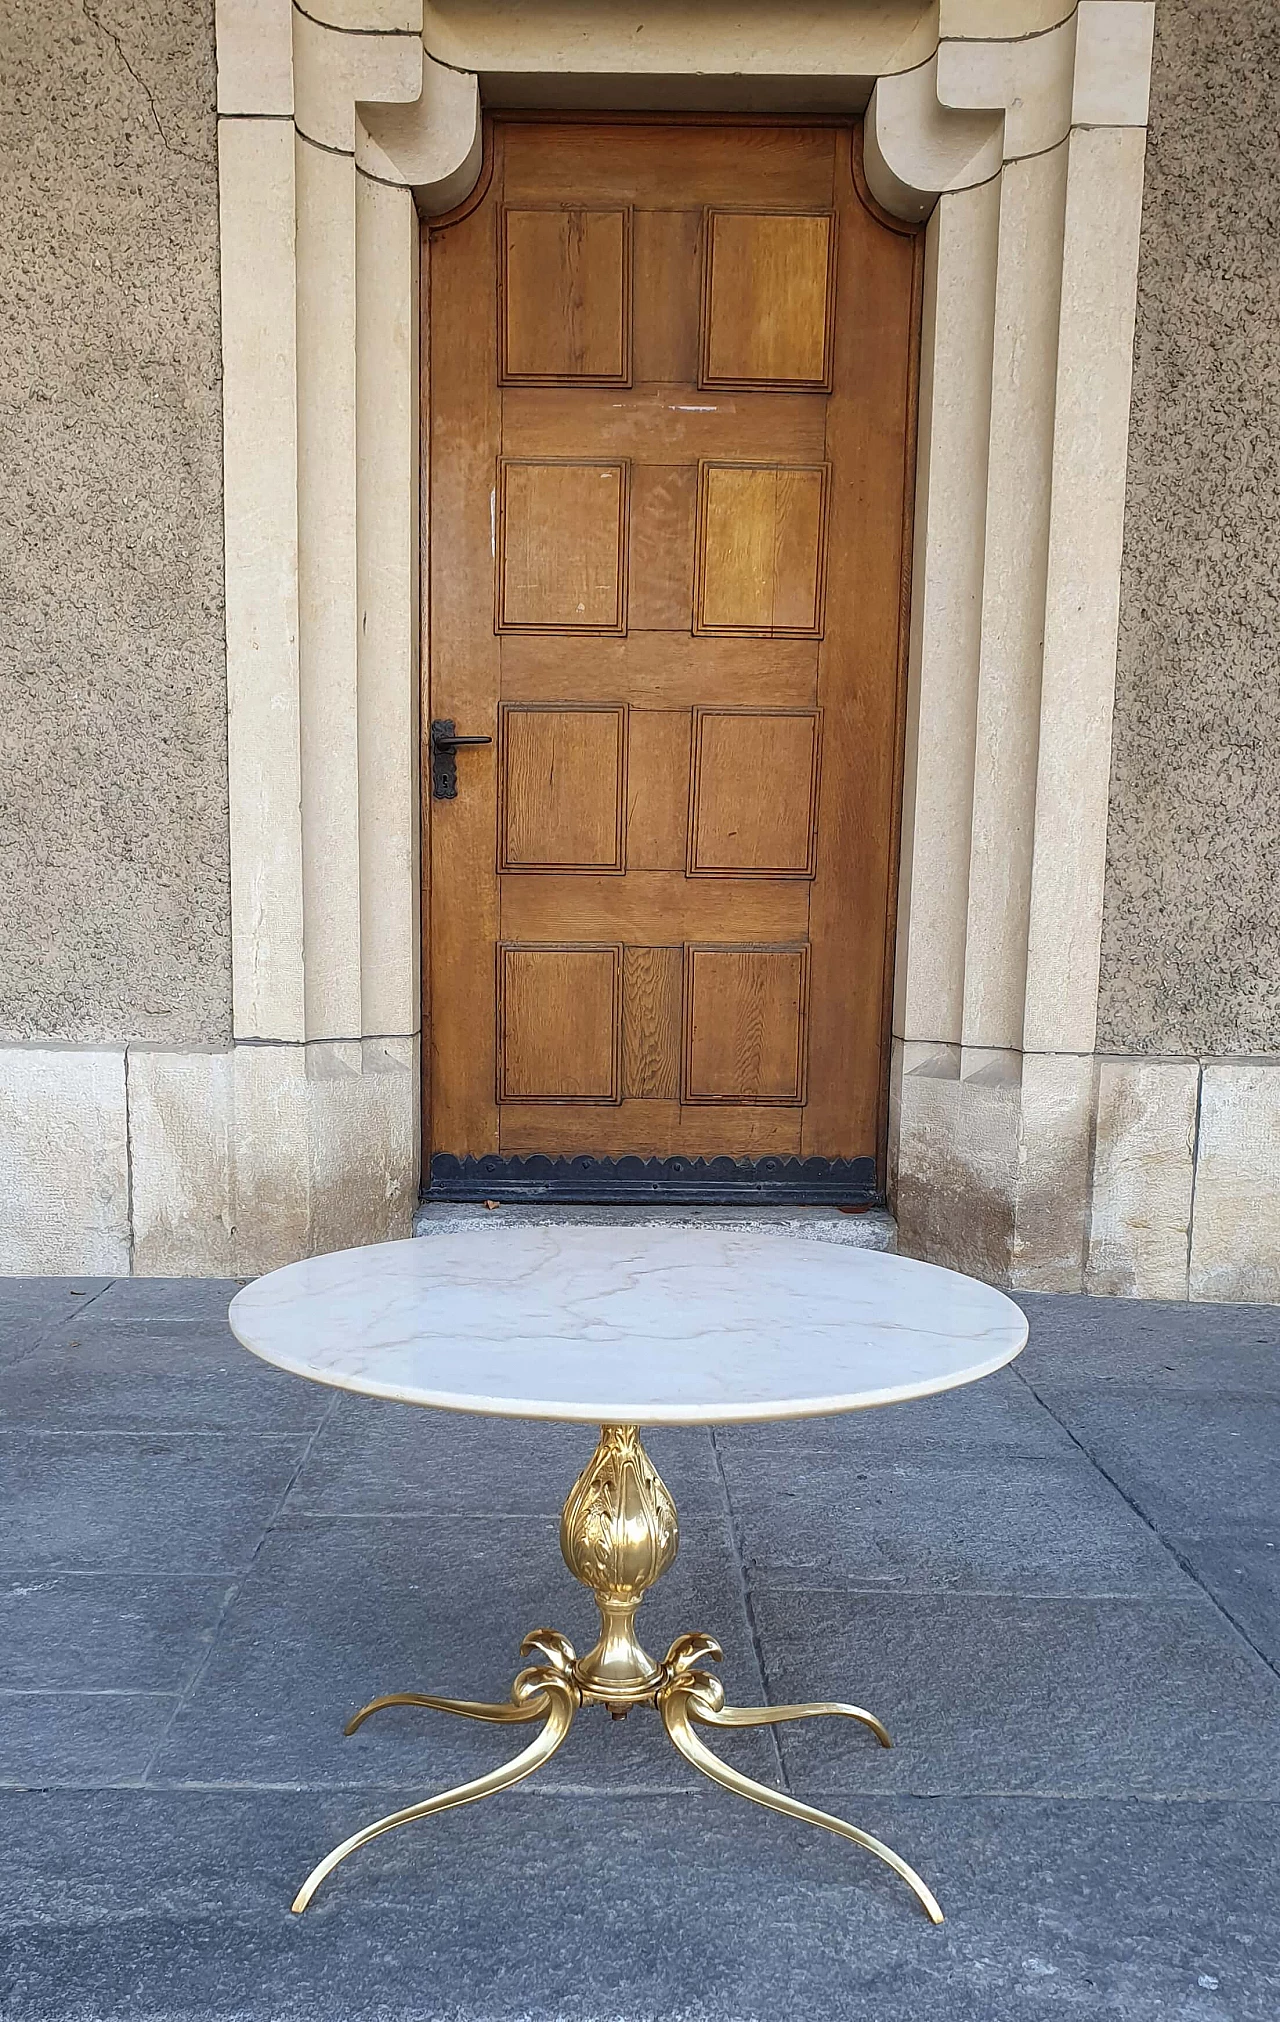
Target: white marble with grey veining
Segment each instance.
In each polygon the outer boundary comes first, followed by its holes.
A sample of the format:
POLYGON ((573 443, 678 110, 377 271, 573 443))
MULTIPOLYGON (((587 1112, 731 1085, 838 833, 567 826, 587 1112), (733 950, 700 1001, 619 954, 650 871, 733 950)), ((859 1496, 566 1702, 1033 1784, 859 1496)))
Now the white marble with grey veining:
POLYGON ((685 1424, 780 1419, 856 1409, 919 1397, 979 1379, 1011 1360, 1027 1341, 1027 1319, 1009 1299, 975 1279, 900 1257, 745 1231, 554 1227, 498 1228, 355 1249, 301 1261, 255 1281, 231 1301, 230 1326, 244 1345, 275 1366, 339 1388, 436 1408, 564 1421, 685 1424))

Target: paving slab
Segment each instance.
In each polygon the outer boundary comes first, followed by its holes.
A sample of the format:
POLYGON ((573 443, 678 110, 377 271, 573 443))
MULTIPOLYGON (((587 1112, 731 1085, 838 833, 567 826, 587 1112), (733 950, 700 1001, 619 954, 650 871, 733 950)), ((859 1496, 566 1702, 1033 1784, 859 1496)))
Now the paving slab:
POLYGON ((0 1368, 24 1355, 51 1329, 69 1322, 105 1292, 112 1282, 109 1278, 0 1278, 0 1368))
MULTIPOLYGON (((289 1517, 276 1526, 223 1620, 215 1650, 152 1768, 158 1782, 387 1786, 414 1780, 421 1789, 443 1788, 482 1773, 518 1752, 534 1730, 498 1729, 420 1709, 388 1709, 348 1739, 342 1726, 361 1703, 387 1692, 418 1689, 471 1699, 504 1700, 520 1664, 522 1635, 545 1624, 569 1634, 579 1651, 591 1647, 598 1626, 590 1596, 570 1577, 560 1558, 557 1524, 549 1518, 289 1517)), ((675 1565, 643 1607, 639 1628, 648 1648, 661 1655, 677 1634, 694 1627, 712 1630, 724 1648, 726 1684, 739 1703, 760 1703, 764 1696, 727 1525, 722 1519, 693 1518, 675 1565)), ((679 1786, 697 1780, 676 1755, 655 1717, 640 1710, 617 1723, 598 1707, 586 1710, 560 1755, 538 1777, 551 1787, 679 1786)), ((751 1775, 777 1776, 778 1756, 769 1731, 734 1736, 734 1758, 751 1775)))
POLYGON ((1187 1537, 1264 1532, 1280 1517, 1280 1398, 1161 1389, 1116 1383, 1085 1388, 1046 1385, 1044 1394, 1083 1448, 1162 1533, 1187 1537))
POLYGON ((1280 1671, 1280 1520, 1267 1537, 1250 1540, 1210 1538, 1204 1539, 1177 1538, 1173 1542, 1193 1574, 1261 1653, 1280 1671))
POLYGON ((194 1277, 172 1278, 131 1277, 112 1280, 102 1302, 102 1317, 110 1320, 155 1321, 182 1319, 225 1321, 230 1300, 249 1279, 223 1279, 194 1277))
POLYGON ((1030 1320, 1030 1340, 1018 1364, 1021 1373, 1038 1387, 1042 1376, 1067 1385, 1090 1380, 1109 1385, 1139 1382, 1165 1389, 1218 1393, 1225 1389, 1242 1389, 1280 1397, 1280 1309, 1275 1306, 1152 1301, 1075 1295, 1018 1293, 1017 1298, 1030 1320))
POLYGON ((134 1431, 139 1430, 279 1432, 315 1429, 332 1406, 334 1392, 272 1368, 239 1346, 223 1318, 104 1314, 96 1301, 80 1316, 51 1330, 11 1367, 0 1367, 0 1425, 62 1430, 134 1431))
POLYGON ((35 1785, 47 1789, 62 1786, 83 1787, 140 1781, 175 1711, 176 1696, 141 1692, 4 1692, 0 1692, 0 1784, 35 1785))
POLYGON ((894 1738, 892 1751, 859 1747, 843 1721, 811 1721, 778 1729, 791 1787, 910 1791, 917 1794, 1117 1794, 1262 1798, 1280 1796, 1280 1679, 1232 1628, 1209 1599, 1036 1600, 936 1593, 923 1596, 768 1590, 754 1594, 754 1612, 771 1700, 850 1699, 879 1715, 894 1738))
POLYGON ((0 1688, 34 1690, 130 1690, 175 1691, 188 1682, 205 1655, 233 1584, 228 1580, 175 1576, 45 1573, 0 1578, 0 1688))
POLYGON ((242 1434, 76 1433, 0 1430, 0 1506, 6 1513, 0 1529, 0 1573, 26 1574, 46 1569, 218 1573, 247 1567, 281 1501, 306 1446, 303 1437, 255 1437, 242 1434))
POLYGON ((1192 1581, 1151 1528, 1068 1441, 1051 1453, 1020 1453, 979 1445, 942 1444, 879 1455, 855 1445, 820 1447, 806 1458, 723 1443, 724 1468, 746 1573, 753 1587, 768 1586, 1057 1595, 1188 1594, 1192 1581))
POLYGON ((302 1919, 285 1907, 297 1878, 359 1815, 350 1795, 122 1792, 0 1798, 0 2002, 7 2022, 246 2022, 747 2022, 919 2022, 934 2015, 947 2021, 1272 2022, 1280 2007, 1280 1841, 1274 1805, 866 1799, 861 1816, 932 1878, 948 1915, 941 1929, 928 1925, 899 1881, 866 1854, 719 1794, 578 1801, 528 1790, 384 1836, 335 1874, 302 1919))
MULTIPOLYGON (((594 1436, 591 1427, 449 1413, 335 1392, 335 1409, 312 1447, 290 1495, 290 1510, 330 1513, 560 1514, 565 1498, 593 1452, 594 1436)), ((699 1512, 724 1512, 724 1492, 709 1433, 705 1428, 652 1428, 645 1431, 645 1445, 674 1498, 680 1518, 699 1512)))

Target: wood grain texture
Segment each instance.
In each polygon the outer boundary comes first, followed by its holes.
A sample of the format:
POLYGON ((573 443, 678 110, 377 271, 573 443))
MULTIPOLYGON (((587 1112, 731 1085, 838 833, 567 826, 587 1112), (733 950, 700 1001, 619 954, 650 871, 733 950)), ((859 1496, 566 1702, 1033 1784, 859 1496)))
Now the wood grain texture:
POLYGON ((700 385, 707 387, 788 387, 795 390, 826 391, 830 386, 837 235, 833 216, 708 211, 705 222, 700 385))
POLYGON ((502 692, 514 700, 556 700, 567 694, 586 700, 627 700, 636 708, 691 708, 697 705, 814 707, 817 699, 818 653, 817 642, 724 637, 711 640, 685 635, 630 631, 626 640, 604 637, 581 638, 507 634, 502 641, 502 692))
POLYGON ((809 924, 809 883, 796 880, 690 879, 680 871, 631 871, 622 879, 589 873, 503 879, 501 910, 503 936, 513 940, 601 940, 615 936, 629 945, 708 940, 788 942, 805 938, 809 924))
POLYGON ((630 870, 679 870, 685 862, 689 799, 691 715, 688 711, 631 710, 631 761, 628 772, 627 863, 630 870))
POLYGON ((497 509, 496 630, 625 632, 627 628, 627 577, 629 466, 625 461, 531 461, 500 459, 497 509))
POLYGON ((626 947, 623 962, 623 1049, 622 1090, 624 1098, 677 1100, 680 1091, 683 949, 678 946, 661 947, 626 947))
POLYGON ((499 277, 500 378, 505 383, 527 382, 628 385, 631 377, 632 232, 630 207, 607 209, 556 206, 506 209, 500 215, 501 243, 499 277))
POLYGON ((624 400, 616 390, 590 387, 508 386, 503 395, 503 440, 507 455, 529 459, 576 459, 587 444, 602 457, 666 464, 745 456, 763 463, 818 463, 824 455, 826 434, 823 402, 770 391, 749 395, 676 383, 638 384, 624 400))
POLYGON ((683 209, 710 206, 758 206, 764 209, 825 208, 830 205, 839 127, 818 125, 807 127, 753 120, 696 122, 656 116, 652 118, 503 121, 504 185, 508 201, 566 201, 570 192, 577 203, 616 203, 620 191, 633 192, 637 208, 683 209))
POLYGON ((788 947, 689 946, 685 953, 684 1053, 682 1099, 685 1104, 724 1103, 785 1104, 802 1108, 806 1098, 807 1032, 810 964, 807 943, 788 947))
POLYGON ((776 466, 703 461, 699 472, 697 550, 695 572, 694 630, 701 634, 750 633, 766 636, 821 637, 824 631, 829 473, 828 465, 776 466))
POLYGON ((886 230, 855 197, 840 204, 839 301, 827 447, 832 470, 827 628, 819 659, 819 699, 823 708, 824 778, 840 785, 825 797, 816 874, 811 889, 812 954, 809 1095, 802 1138, 806 1156, 883 1155, 882 1121, 888 1081, 888 934, 897 870, 897 813, 901 774, 901 701, 905 680, 904 577, 908 562, 909 475, 914 457, 913 367, 920 239, 886 230))
MULTIPOLYGON (((453 718, 461 733, 496 735, 500 683, 500 649, 493 629, 491 536, 496 462, 501 442, 500 404, 493 359, 473 339, 475 329, 492 329, 496 288, 496 243, 491 213, 482 205, 454 229, 428 238, 432 317, 430 355, 430 541, 424 564, 430 587, 429 704, 423 717, 453 718)), ((430 841, 431 998, 425 1021, 433 1144, 467 1157, 499 1149, 495 1098, 494 949, 499 933, 499 893, 493 869, 497 811, 497 767, 490 751, 470 753, 464 790, 454 802, 426 802, 430 841)), ((430 764, 421 773, 429 793, 430 764)))
POLYGON ((500 870, 505 872, 567 870, 624 871, 628 756, 627 709, 617 705, 504 704, 501 713, 500 758, 500 870))
POLYGON ((813 877, 816 864, 819 808, 821 713, 699 709, 694 712, 691 797, 687 866, 689 876, 813 877))
POLYGON ((620 1095, 622 949, 618 946, 503 946, 498 950, 497 1001, 498 1102, 617 1102, 620 1095))
POLYGON ((634 272, 633 367, 635 384, 694 385, 698 375, 699 335, 699 301, 696 281, 700 271, 701 210, 639 210, 634 214, 634 272))
POLYGON ((633 467, 631 499, 628 632, 647 630, 690 633, 692 620, 694 528, 698 475, 696 465, 638 464, 633 467))
POLYGON ((471 754, 456 802, 431 804, 432 1150, 660 1157, 866 1156, 879 1150, 901 725, 902 604, 920 238, 877 221, 854 190, 848 128, 832 123, 501 115, 488 120, 491 179, 457 223, 430 236, 431 378, 430 714, 498 738, 494 752, 471 754))
POLYGON ((552 1128, 558 1156, 588 1155, 613 1159, 624 1155, 703 1158, 726 1156, 742 1159, 800 1155, 802 1112, 793 1107, 740 1104, 683 1105, 679 1102, 639 1098, 612 1106, 562 1105, 552 1114, 547 1106, 504 1105, 501 1114, 501 1151, 513 1155, 545 1152, 552 1128))

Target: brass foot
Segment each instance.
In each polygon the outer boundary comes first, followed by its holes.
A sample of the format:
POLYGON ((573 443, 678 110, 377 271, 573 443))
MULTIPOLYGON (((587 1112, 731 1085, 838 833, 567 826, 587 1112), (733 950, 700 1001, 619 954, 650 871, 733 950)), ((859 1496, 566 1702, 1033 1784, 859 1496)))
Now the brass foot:
POLYGON ((932 1923, 939 1925, 945 1920, 938 1902, 920 1876, 888 1846, 857 1827, 747 1777, 718 1758, 692 1730, 691 1719, 707 1725, 740 1726, 760 1724, 761 1720, 800 1718, 812 1713, 842 1712, 863 1721, 873 1729, 885 1747, 891 1742, 878 1720, 856 1708, 834 1704, 760 1709, 725 1709, 721 1681, 696 1666, 700 1656, 719 1660, 722 1653, 710 1638, 696 1635, 679 1638, 668 1656, 669 1681, 656 1700, 667 1733, 681 1755, 714 1782, 769 1809, 831 1831, 849 1839, 881 1859, 901 1877, 914 1892, 932 1923))

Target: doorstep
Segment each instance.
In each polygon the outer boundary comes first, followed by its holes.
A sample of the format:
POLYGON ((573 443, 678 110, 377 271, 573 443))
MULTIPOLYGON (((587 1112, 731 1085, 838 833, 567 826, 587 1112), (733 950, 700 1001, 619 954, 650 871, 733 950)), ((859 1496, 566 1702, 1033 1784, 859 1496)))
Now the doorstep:
POLYGON ((586 1226, 700 1228, 718 1230, 750 1230, 896 1253, 898 1245, 896 1219, 884 1208, 871 1208, 850 1213, 831 1207, 775 1207, 733 1208, 680 1205, 586 1205, 506 1203, 487 1208, 483 1204, 430 1201, 419 1204, 413 1223, 414 1237, 459 1233, 504 1221, 512 1227, 586 1226))

